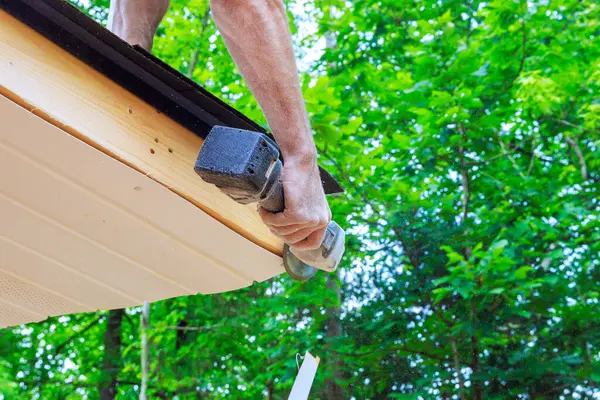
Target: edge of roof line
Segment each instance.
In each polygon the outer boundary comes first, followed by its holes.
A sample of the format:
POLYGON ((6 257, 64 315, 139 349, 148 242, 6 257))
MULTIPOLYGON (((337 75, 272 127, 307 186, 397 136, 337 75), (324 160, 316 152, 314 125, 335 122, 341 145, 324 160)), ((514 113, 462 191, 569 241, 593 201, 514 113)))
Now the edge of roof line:
MULTIPOLYGON (((197 135, 204 138, 215 124, 267 133, 264 128, 218 98, 156 57, 137 46, 131 46, 87 16, 74 6, 63 0, 0 0, 0 7, 62 48, 120 85, 197 135)), ((323 185, 326 194, 336 194, 344 191, 340 184, 323 168, 319 166, 323 185)))

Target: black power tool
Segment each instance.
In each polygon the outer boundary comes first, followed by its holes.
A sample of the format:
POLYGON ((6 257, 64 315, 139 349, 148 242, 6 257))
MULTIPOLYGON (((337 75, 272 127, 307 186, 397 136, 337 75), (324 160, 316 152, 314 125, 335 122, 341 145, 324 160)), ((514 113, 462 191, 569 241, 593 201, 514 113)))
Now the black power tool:
MULTIPOLYGON (((204 181, 215 185, 222 191, 241 204, 258 203, 267 210, 275 213, 283 211, 285 207, 283 186, 280 181, 282 167, 277 146, 269 137, 261 133, 215 125, 206 138, 197 158, 194 169, 204 181)), ((286 243, 283 256, 284 266, 289 276, 296 280, 307 280, 315 274, 317 268, 331 273, 337 268, 344 251, 344 231, 333 220, 327 227, 324 239, 319 249, 310 251, 293 251, 286 243)))

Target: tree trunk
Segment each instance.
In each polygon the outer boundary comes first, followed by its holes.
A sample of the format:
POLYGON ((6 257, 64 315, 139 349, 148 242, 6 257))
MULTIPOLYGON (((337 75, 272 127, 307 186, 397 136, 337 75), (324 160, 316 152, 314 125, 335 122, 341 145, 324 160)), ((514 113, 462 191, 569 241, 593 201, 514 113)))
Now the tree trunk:
MULTIPOLYGON (((342 336, 342 327, 340 319, 341 289, 338 283, 337 274, 331 274, 328 278, 327 285, 327 289, 335 293, 335 302, 327 306, 326 311, 327 318, 326 323, 327 353, 330 357, 336 354, 331 348, 331 344, 338 338, 342 336)), ((342 368, 340 360, 336 358, 327 363, 333 368, 333 376, 328 379, 325 384, 327 400, 338 400, 346 398, 342 387, 337 382, 341 377, 342 368)))
MULTIPOLYGON (((479 345, 477 337, 473 334, 471 337, 472 367, 471 365, 472 370, 471 381, 473 386, 473 390, 472 395, 473 400, 483 400, 483 391, 481 386, 478 380, 479 366, 479 345)), ((476 310, 475 306, 473 302, 471 302, 470 317, 471 322, 475 325, 476 319, 476 310)))
POLYGON ((457 376, 459 387, 459 397, 461 400, 465 400, 464 386, 463 377, 461 371, 461 367, 460 360, 457 347, 456 340, 455 338, 451 337, 450 340, 452 348, 453 358, 454 362, 454 366, 457 376))
MULTIPOLYGON (((334 292, 334 302, 328 305, 326 312, 327 317, 326 321, 327 353, 330 357, 337 357, 331 360, 330 364, 333 369, 333 375, 325 382, 326 396, 326 400, 336 400, 345 399, 344 390, 338 383, 342 376, 342 364, 339 358, 331 348, 333 342, 342 336, 342 326, 340 318, 340 309, 342 301, 341 296, 341 289, 339 283, 339 270, 329 275, 327 279, 327 290, 334 292)), ((336 35, 334 31, 330 31, 325 34, 326 48, 335 49, 337 40, 336 35)), ((332 17, 331 7, 329 12, 332 17)), ((328 67, 333 68, 332 63, 328 67)))
POLYGON ((477 338, 475 336, 471 336, 472 352, 472 367, 473 373, 471 379, 473 386, 473 400, 483 400, 483 393, 482 388, 479 382, 477 381, 478 377, 473 375, 478 374, 479 370, 479 347, 477 338))
POLYGON ((122 322, 125 311, 122 308, 117 310, 111 310, 108 312, 107 325, 104 340, 104 356, 102 364, 102 377, 99 389, 100 400, 112 400, 116 399, 118 382, 117 379, 121 364, 121 332, 122 322))
POLYGON ((142 400, 147 400, 147 391, 149 376, 149 350, 148 335, 149 325, 150 303, 145 301, 142 308, 141 321, 141 369, 142 371, 141 388, 139 399, 142 400))

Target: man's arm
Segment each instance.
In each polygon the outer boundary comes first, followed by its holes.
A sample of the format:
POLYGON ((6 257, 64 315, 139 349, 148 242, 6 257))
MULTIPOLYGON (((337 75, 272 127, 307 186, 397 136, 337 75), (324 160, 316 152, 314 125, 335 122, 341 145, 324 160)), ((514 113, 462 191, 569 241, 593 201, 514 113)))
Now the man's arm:
POLYGON ((332 217, 321 183, 317 163, 316 152, 300 86, 285 9, 282 0, 211 0, 213 17, 237 66, 264 113, 282 152, 285 162, 282 178, 285 194, 286 209, 281 213, 273 214, 261 209, 261 216, 272 232, 296 249, 314 249, 320 246, 327 225, 332 217))
POLYGON ((151 51, 154 35, 169 6, 170 0, 110 0, 110 7, 108 19, 108 29, 124 40, 133 45, 139 45, 148 51, 151 51))
MULTIPOLYGON (((261 216, 272 232, 297 249, 302 250, 319 248, 326 228, 332 216, 322 188, 316 157, 316 152, 299 82, 283 0, 211 0, 213 17, 235 62, 265 115, 282 152, 285 162, 282 178, 285 194, 285 210, 281 213, 273 214, 261 209, 261 216)), ((109 15, 109 29, 131 44, 138 44, 150 52, 155 32, 169 5, 169 0, 111 0, 111 9, 109 15)))

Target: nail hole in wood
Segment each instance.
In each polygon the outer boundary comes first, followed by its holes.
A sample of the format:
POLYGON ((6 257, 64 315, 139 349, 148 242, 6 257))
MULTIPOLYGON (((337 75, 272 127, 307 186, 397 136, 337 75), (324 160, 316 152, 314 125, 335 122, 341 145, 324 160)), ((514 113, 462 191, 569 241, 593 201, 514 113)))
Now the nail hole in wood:
POLYGON ((129 114, 132 114, 133 112, 131 108, 128 109, 129 114))
POLYGON ((155 138, 155 142, 158 143, 159 143, 159 139, 157 138, 155 138))
POLYGON ((169 153, 173 153, 173 149, 172 148, 168 148, 169 153))
POLYGON ((151 154, 155 154, 155 150, 151 148, 150 151, 151 154))

